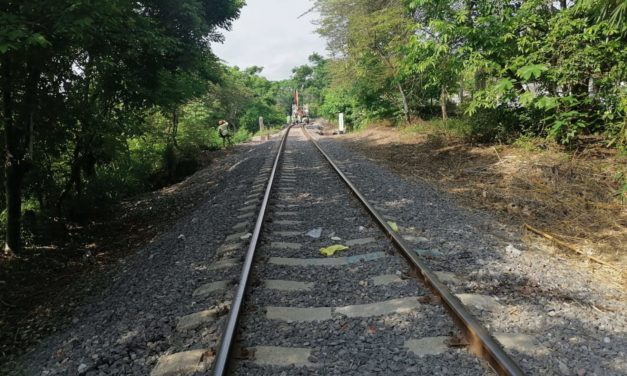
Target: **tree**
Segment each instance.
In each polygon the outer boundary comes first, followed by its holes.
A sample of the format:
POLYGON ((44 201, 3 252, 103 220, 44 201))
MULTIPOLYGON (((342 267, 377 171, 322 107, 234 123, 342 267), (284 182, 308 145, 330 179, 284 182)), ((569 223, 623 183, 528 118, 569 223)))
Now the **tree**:
POLYGON ((327 0, 318 0, 316 4, 321 14, 320 26, 318 32, 327 39, 329 49, 333 57, 345 62, 333 65, 331 74, 334 78, 333 83, 341 86, 341 81, 359 80, 355 93, 366 108, 386 102, 395 107, 405 120, 409 120, 410 112, 406 91, 400 75, 402 56, 402 47, 408 42, 411 35, 411 20, 402 0, 375 1, 327 0), (397 96, 391 95, 390 88, 397 91, 397 96))
MULTIPOLYGON (((5 189, 7 220, 6 231, 6 250, 19 252, 21 247, 21 207, 24 179, 29 174, 45 171, 41 163, 50 163, 48 156, 61 159, 69 168, 57 201, 62 202, 72 186, 80 196, 82 175, 92 173, 98 162, 105 162, 112 156, 103 146, 114 140, 119 144, 127 137, 139 131, 143 111, 155 105, 174 106, 190 96, 197 95, 199 90, 189 88, 207 71, 206 60, 217 60, 210 52, 209 42, 221 40, 217 28, 226 28, 238 16, 243 0, 187 0, 172 2, 158 0, 140 3, 124 0, 101 2, 85 2, 74 0, 51 2, 35 0, 27 2, 4 2, 0 7, 0 81, 2 122, 5 145, 5 189), (43 146, 42 150, 35 150, 36 145, 43 146)), ((59 182, 59 176, 48 175, 47 181, 59 182)))
POLYGON ((626 95, 625 90, 627 50, 625 39, 627 25, 624 21, 627 8, 624 1, 596 0, 547 2, 543 0, 516 2, 501 0, 413 0, 402 2, 391 0, 317 0, 316 6, 321 15, 318 32, 326 39, 332 58, 327 62, 330 82, 324 91, 332 106, 323 104, 322 108, 331 109, 341 102, 350 108, 353 119, 363 122, 371 118, 395 116, 389 110, 396 104, 405 118, 410 112, 429 118, 437 102, 443 120, 452 115, 464 117, 473 131, 493 139, 505 133, 529 132, 550 137, 564 143, 571 143, 581 134, 605 133, 611 145, 627 140, 626 95), (349 96, 351 100, 337 101, 339 94, 349 96))
POLYGON ((329 84, 328 70, 327 63, 327 59, 314 52, 308 59, 310 63, 293 68, 290 80, 286 83, 288 88, 285 94, 287 95, 283 100, 287 99, 287 113, 291 113, 291 102, 293 99, 294 90, 298 90, 303 102, 308 104, 310 109, 310 114, 316 114, 323 101, 323 91, 329 84))

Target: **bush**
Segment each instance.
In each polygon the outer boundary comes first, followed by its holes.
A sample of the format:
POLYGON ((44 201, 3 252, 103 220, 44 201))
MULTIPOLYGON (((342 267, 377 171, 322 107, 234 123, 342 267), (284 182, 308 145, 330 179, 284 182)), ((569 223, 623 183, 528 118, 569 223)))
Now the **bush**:
POLYGON ((153 181, 156 188, 178 182, 195 172, 199 167, 198 157, 200 150, 197 145, 187 144, 177 147, 170 144, 166 146, 163 152, 162 168, 154 177, 153 181))
POLYGON ((512 140, 520 133, 521 127, 521 123, 516 111, 506 106, 499 106, 495 108, 483 108, 476 111, 471 115, 464 118, 469 127, 467 137, 470 141, 477 142, 507 142, 512 140))
POLYGON ((235 134, 232 139, 233 143, 241 143, 246 142, 250 140, 252 136, 250 132, 247 129, 239 128, 235 134))
POLYGON ((244 129, 251 134, 259 131, 259 116, 263 117, 265 126, 268 127, 284 124, 285 120, 285 115, 275 108, 260 102, 250 106, 238 120, 240 129, 244 129))

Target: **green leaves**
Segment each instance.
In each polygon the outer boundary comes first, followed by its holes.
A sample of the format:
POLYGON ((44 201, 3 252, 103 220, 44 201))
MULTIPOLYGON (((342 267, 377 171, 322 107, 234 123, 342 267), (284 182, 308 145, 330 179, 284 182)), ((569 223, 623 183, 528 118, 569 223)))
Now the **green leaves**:
POLYGON ((554 97, 544 96, 540 96, 537 100, 535 104, 537 108, 545 110, 551 110, 557 107, 558 105, 558 99, 554 97))
POLYGON ((43 35, 38 33, 33 33, 28 39, 28 44, 35 45, 40 47, 44 47, 51 46, 51 44, 43 35))
POLYGON ((535 96, 533 92, 529 91, 525 91, 522 95, 519 96, 519 100, 523 106, 527 107, 531 105, 535 98, 535 96))
POLYGON ((533 78, 538 79, 541 77, 542 73, 548 70, 548 67, 544 64, 533 64, 531 65, 527 65, 522 67, 517 70, 517 76, 527 81, 533 78))
MULTIPOLYGON (((60 210, 71 202, 88 208, 79 200, 117 197, 129 187, 128 178, 142 182, 136 186, 150 187, 149 178, 158 166, 151 166, 141 178, 131 170, 138 166, 145 166, 144 157, 129 150, 129 140, 146 138, 158 145, 164 133, 176 134, 178 128, 177 111, 192 99, 201 97, 221 74, 222 66, 211 51, 210 42, 220 38, 220 29, 227 29, 238 15, 243 0, 206 0, 146 1, 111 0, 103 1, 79 0, 30 0, 3 2, 0 8, 0 91, 4 91, 4 122, 11 128, 5 147, 17 160, 28 160, 30 168, 26 172, 23 187, 19 187, 20 179, 11 186, 22 190, 24 199, 32 200, 36 197, 50 207, 40 208, 47 212, 60 210), (159 127, 145 120, 158 104, 168 113, 167 126, 159 127), (99 176, 106 176, 109 171, 121 180, 105 179, 106 185, 94 184, 99 176)), ((194 115, 188 117, 197 124, 207 119, 194 115)), ((206 121, 197 128, 211 131, 206 121)), ((144 150, 155 147, 151 141, 144 150)), ((180 127, 187 131, 186 123, 180 127)))
POLYGON ((44 46, 48 45, 47 41, 43 35, 32 30, 32 24, 27 21, 23 15, 13 14, 0 11, 0 54, 3 54, 13 50, 23 49, 34 46, 44 46))
POLYGON ((17 32, 13 32, 5 36, 9 38, 0 39, 0 54, 3 54, 12 50, 29 48, 34 47, 48 47, 52 44, 42 35, 38 33, 34 33, 29 35, 26 33, 17 32))
POLYGON ((322 15, 322 33, 340 58, 333 60, 333 86, 343 81, 349 89, 343 102, 353 103, 354 117, 366 118, 386 113, 382 108, 394 101, 400 103, 399 97, 394 95, 394 83, 406 89, 410 111, 419 117, 430 118, 454 98, 460 112, 478 119, 485 113, 508 112, 519 118, 510 124, 489 120, 486 128, 499 127, 551 136, 568 142, 584 132, 600 132, 625 134, 627 111, 620 103, 626 95, 621 83, 627 82, 627 72, 624 67, 627 56, 624 39, 627 28, 625 18, 627 2, 584 0, 557 12, 551 3, 541 0, 529 0, 518 3, 501 0, 487 2, 440 0, 392 0, 388 3, 395 7, 404 3, 405 13, 398 13, 396 17, 385 17, 380 11, 380 2, 372 0, 316 0, 322 15), (400 18, 411 19, 409 38, 404 41, 393 26, 400 18), (382 64, 379 51, 385 51, 389 61, 382 64), (380 41, 394 41, 397 48, 391 48, 380 41), (599 14, 601 4, 608 9, 599 14))
POLYGON ((513 88, 513 84, 512 81, 506 78, 502 78, 504 79, 499 80, 495 86, 495 89, 500 93, 505 93, 513 88))

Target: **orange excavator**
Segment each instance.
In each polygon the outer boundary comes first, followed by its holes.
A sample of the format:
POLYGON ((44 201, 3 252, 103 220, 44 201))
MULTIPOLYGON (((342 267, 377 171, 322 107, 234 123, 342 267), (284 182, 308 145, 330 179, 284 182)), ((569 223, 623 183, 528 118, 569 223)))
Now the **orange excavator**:
POLYGON ((309 123, 309 106, 306 104, 301 106, 300 101, 300 95, 297 89, 294 95, 294 99, 292 107, 292 113, 291 118, 293 124, 299 123, 300 124, 305 124, 309 123))

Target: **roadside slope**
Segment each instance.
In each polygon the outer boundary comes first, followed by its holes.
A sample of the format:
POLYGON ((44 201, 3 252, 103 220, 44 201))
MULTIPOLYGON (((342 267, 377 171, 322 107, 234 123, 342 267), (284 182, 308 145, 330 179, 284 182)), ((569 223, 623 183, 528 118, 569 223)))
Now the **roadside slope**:
POLYGON ((270 154, 269 149, 274 141, 241 145, 212 155, 212 164, 178 184, 124 201, 117 206, 110 220, 99 223, 93 239, 77 249, 86 255, 82 264, 66 265, 61 276, 49 273, 36 280, 37 274, 32 272, 33 280, 28 286, 11 291, 16 297, 14 307, 2 310, 0 374, 40 374, 43 370, 53 374, 76 374, 79 364, 85 364, 89 367, 106 364, 119 368, 120 373, 131 372, 131 364, 144 364, 136 372, 143 373, 152 366, 166 339, 160 330, 168 330, 170 323, 150 322, 172 310, 185 309, 176 305, 180 294, 176 289, 186 286, 189 270, 180 270, 179 262, 186 260, 206 260, 215 242, 222 238, 222 232, 229 228, 229 207, 238 204, 246 193, 246 181, 251 180, 259 167, 270 154), (155 337, 156 346, 147 350, 145 342, 130 350, 134 343, 119 339, 134 332, 141 334, 142 339, 155 337), (125 361, 127 350, 134 353, 137 361, 125 361), (17 356, 28 348, 31 352, 17 361, 17 356))
MULTIPOLYGON (((597 145, 569 153, 551 144, 529 140, 514 146, 506 145, 473 146, 446 135, 414 132, 415 128, 374 127, 342 137, 350 149, 355 151, 407 178, 427 181, 455 198, 461 205, 486 211, 512 224, 522 227, 526 224, 554 235, 588 254, 614 264, 620 269, 627 269, 627 197, 620 199, 618 175, 626 173, 627 157, 619 155, 617 151, 597 145)), ((530 233, 531 241, 538 236, 530 233)))

